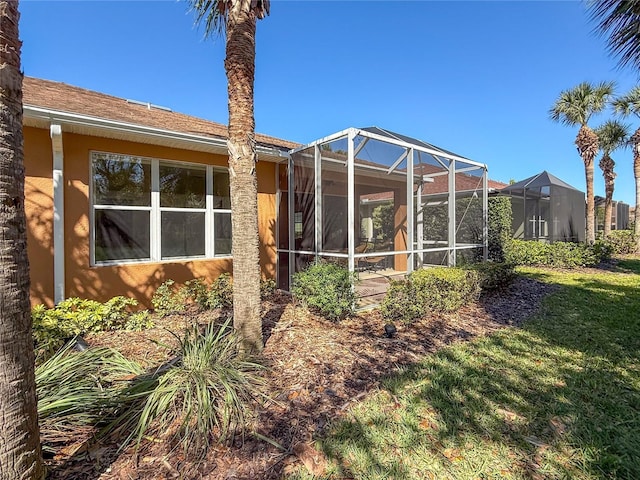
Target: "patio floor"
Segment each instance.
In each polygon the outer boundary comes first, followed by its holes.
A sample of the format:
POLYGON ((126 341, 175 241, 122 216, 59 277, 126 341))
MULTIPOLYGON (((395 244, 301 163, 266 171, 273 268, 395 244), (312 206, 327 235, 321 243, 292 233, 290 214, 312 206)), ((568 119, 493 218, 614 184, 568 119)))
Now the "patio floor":
POLYGON ((380 270, 362 272, 358 273, 358 282, 356 286, 356 291, 358 298, 357 309, 361 310, 374 307, 381 303, 385 295, 391 280, 399 280, 405 278, 406 272, 388 268, 380 270))

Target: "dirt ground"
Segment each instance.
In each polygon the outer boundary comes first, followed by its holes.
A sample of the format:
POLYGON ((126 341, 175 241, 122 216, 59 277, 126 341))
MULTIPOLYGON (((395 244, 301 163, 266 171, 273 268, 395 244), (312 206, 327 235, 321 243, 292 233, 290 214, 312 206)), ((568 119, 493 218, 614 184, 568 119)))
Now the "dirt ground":
MULTIPOLYGON (((384 335, 384 321, 377 310, 367 311, 337 324, 318 318, 292 303, 289 295, 278 293, 263 304, 264 361, 268 366, 267 379, 272 400, 257 408, 258 434, 272 440, 281 448, 252 436, 231 446, 215 446, 203 461, 193 465, 178 451, 170 451, 162 444, 146 445, 137 454, 132 447, 116 455, 117 445, 101 444, 96 445, 76 444, 62 450, 48 461, 50 479, 94 479, 111 480, 188 478, 193 479, 280 479, 284 470, 300 463, 312 469, 315 452, 310 442, 321 434, 329 422, 343 416, 350 405, 361 400, 378 387, 380 379, 402 366, 417 362, 422 357, 448 345, 489 334, 507 326, 517 326, 537 310, 542 300, 554 287, 526 278, 519 278, 509 289, 482 297, 480 301, 449 315, 428 317, 409 326, 397 324, 397 334, 391 339, 384 335)), ((176 340, 168 331, 180 332, 195 321, 202 324, 218 319, 222 312, 213 311, 166 317, 158 321, 155 328, 141 332, 110 332, 87 337, 91 345, 110 346, 148 367, 156 366, 167 360, 168 348, 176 340)))

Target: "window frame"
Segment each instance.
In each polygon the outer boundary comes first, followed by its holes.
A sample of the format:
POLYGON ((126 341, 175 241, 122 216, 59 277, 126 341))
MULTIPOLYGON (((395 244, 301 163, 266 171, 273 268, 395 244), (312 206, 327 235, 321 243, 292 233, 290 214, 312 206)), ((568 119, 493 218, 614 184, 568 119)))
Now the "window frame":
POLYGON ((213 181, 214 171, 230 173, 227 167, 190 162, 131 154, 90 150, 89 155, 89 215, 90 267, 112 266, 132 264, 171 263, 190 261, 233 258, 231 253, 215 254, 215 223, 214 219, 216 214, 231 214, 231 208, 213 208, 214 202, 214 186, 213 181), (94 159, 96 155, 117 156, 127 158, 131 157, 151 162, 151 193, 150 206, 114 205, 95 204, 94 179, 94 159), (95 261, 96 242, 96 212, 99 210, 127 211, 132 210, 149 212, 150 231, 149 236, 150 258, 95 261), (205 254, 194 256, 179 256, 162 258, 162 242, 161 219, 162 212, 205 213, 205 254), (180 168, 193 168, 205 170, 205 208, 171 207, 160 207, 160 167, 161 163, 180 168))

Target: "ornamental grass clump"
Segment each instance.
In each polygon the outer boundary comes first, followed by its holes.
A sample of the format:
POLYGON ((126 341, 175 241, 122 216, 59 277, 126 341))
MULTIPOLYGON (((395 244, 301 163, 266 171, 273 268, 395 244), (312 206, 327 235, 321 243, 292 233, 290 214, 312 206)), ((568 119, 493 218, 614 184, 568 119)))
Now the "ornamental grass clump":
POLYGON ((334 263, 326 262, 317 262, 301 272, 294 273, 291 290, 293 297, 309 309, 318 313, 331 321, 339 321, 354 313, 357 298, 354 287, 356 277, 354 273, 349 272, 347 268, 334 263))
POLYGON ((77 440, 83 433, 86 438, 90 438, 97 432, 100 425, 109 421, 114 411, 114 404, 119 397, 123 378, 142 374, 142 368, 136 363, 128 360, 115 350, 104 348, 92 348, 79 352, 73 351, 72 347, 75 342, 71 342, 35 368, 39 423, 43 450, 51 452, 70 441, 77 440))
POLYGON ((121 430, 130 432, 125 444, 133 440, 139 445, 144 437, 167 442, 172 446, 181 444, 186 454, 192 456, 203 456, 213 442, 224 442, 244 433, 250 426, 252 415, 251 402, 263 396, 264 383, 261 373, 264 367, 239 355, 238 340, 228 321, 222 325, 209 324, 202 333, 195 327, 181 339, 174 360, 150 374, 133 381, 123 394, 120 400, 122 414, 115 423, 121 430))

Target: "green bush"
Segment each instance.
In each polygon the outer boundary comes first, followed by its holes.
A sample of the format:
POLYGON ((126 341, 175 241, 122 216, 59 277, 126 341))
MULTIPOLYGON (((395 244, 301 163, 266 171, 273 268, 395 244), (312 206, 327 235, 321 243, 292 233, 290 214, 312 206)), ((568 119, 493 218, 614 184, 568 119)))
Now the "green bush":
POLYGON ((516 265, 539 265, 563 268, 572 268, 596 265, 610 256, 611 248, 604 242, 598 241, 591 245, 581 243, 557 242, 549 244, 535 241, 511 240, 507 245, 505 258, 507 262, 516 265))
POLYGON ((512 237, 512 207, 509 197, 501 196, 488 198, 488 256, 490 260, 497 262, 504 262, 505 249, 507 244, 512 237))
POLYGON ((477 271, 459 268, 436 267, 418 270, 411 273, 406 280, 392 282, 381 305, 381 312, 385 319, 392 321, 399 320, 409 324, 430 312, 451 312, 478 298, 480 291, 480 276, 477 271))
POLYGON ((146 311, 130 313, 129 308, 137 306, 138 302, 134 299, 121 296, 117 296, 104 303, 91 300, 86 300, 75 297, 67 299, 50 309, 43 305, 37 305, 32 310, 33 332, 37 348, 44 349, 43 354, 50 355, 61 347, 68 338, 87 333, 123 329, 135 329, 150 328, 153 324, 146 311))
POLYGON ((135 439, 139 445, 144 436, 158 436, 174 444, 181 443, 188 455, 197 456, 205 454, 213 439, 220 441, 230 440, 237 433, 241 433, 247 427, 252 416, 251 401, 263 395, 264 379, 259 375, 263 367, 242 357, 238 349, 239 342, 227 321, 223 326, 211 324, 201 333, 195 326, 181 341, 174 360, 151 375, 136 379, 125 390, 120 400, 122 414, 114 423, 121 428, 133 432, 124 444, 135 439))
POLYGON ((417 302, 427 310, 435 312, 449 312, 454 311, 471 301, 477 300, 480 292, 480 278, 477 272, 458 268, 437 267, 418 270, 411 273, 409 277, 414 287, 417 302))
POLYGON ((183 312, 186 308, 186 301, 184 287, 180 289, 176 289, 174 280, 169 279, 162 283, 157 289, 153 295, 151 301, 155 313, 161 316, 183 312))
POLYGON ((182 288, 180 294, 184 299, 190 299, 202 309, 208 309, 208 301, 209 287, 203 279, 198 278, 187 281, 182 288))
POLYGON ((501 262, 482 262, 467 266, 466 268, 476 271, 479 276, 481 290, 487 292, 502 289, 507 287, 512 283, 516 276, 513 264, 501 262))
POLYGON ((277 288, 275 280, 271 279, 263 279, 260 284, 260 288, 261 298, 263 300, 268 298, 274 294, 277 288))
POLYGON ((389 287, 383 300, 380 307, 381 313, 386 320, 393 322, 400 321, 408 324, 420 318, 427 313, 422 305, 416 302, 416 295, 413 284, 409 278, 404 280, 391 280, 389 287))
POLYGON ((229 273, 223 273, 213 282, 208 293, 207 303, 207 307, 211 309, 218 308, 231 308, 233 305, 233 284, 231 276, 229 273))
POLYGON ((632 230, 614 230, 608 235, 604 241, 611 247, 612 253, 622 255, 635 253, 637 248, 636 237, 632 230))
POLYGON ((354 290, 355 276, 344 267, 334 263, 324 262, 317 262, 306 269, 293 275, 291 291, 294 299, 332 321, 337 321, 354 313, 356 301, 356 295, 354 290))

